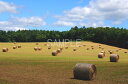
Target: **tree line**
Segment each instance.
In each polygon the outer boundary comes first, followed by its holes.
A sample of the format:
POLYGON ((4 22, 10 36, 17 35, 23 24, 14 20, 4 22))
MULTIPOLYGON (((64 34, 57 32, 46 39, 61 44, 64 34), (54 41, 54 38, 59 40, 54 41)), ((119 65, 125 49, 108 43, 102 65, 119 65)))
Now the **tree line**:
POLYGON ((53 42, 56 38, 57 41, 63 41, 63 39, 72 39, 70 40, 75 41, 77 39, 81 39, 83 41, 90 41, 106 44, 120 47, 124 48, 128 48, 128 30, 123 28, 106 27, 96 27, 98 28, 88 27, 89 28, 84 27, 78 28, 76 25, 74 28, 73 26, 70 30, 66 31, 54 31, 38 30, 26 30, 10 31, 4 31, 0 30, 0 42, 45 42, 49 39, 53 40, 53 42))

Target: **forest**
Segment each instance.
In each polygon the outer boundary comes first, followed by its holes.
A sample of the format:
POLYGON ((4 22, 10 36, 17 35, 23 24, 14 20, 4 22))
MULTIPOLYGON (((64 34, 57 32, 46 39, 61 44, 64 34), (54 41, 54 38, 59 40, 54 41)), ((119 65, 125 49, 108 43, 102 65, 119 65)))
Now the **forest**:
POLYGON ((58 41, 63 41, 63 39, 72 39, 70 40, 75 41, 77 39, 81 39, 83 41, 89 41, 105 44, 119 47, 128 49, 128 30, 124 28, 107 27, 96 27, 98 28, 88 27, 89 28, 84 27, 78 28, 76 25, 74 28, 73 26, 70 30, 66 31, 56 31, 52 30, 54 31, 38 30, 26 30, 10 31, 4 31, 0 30, 0 42, 47 42, 48 39, 50 39, 54 41, 56 39, 58 41))

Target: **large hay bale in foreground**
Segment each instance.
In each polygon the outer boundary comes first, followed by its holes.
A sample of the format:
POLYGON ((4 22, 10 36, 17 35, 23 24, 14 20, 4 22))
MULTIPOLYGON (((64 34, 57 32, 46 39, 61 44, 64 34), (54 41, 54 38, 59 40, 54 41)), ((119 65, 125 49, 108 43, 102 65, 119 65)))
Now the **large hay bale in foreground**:
POLYGON ((52 56, 57 56, 58 52, 57 54, 57 51, 53 51, 52 54, 52 56))
POLYGON ((2 52, 8 52, 8 48, 4 48, 3 47, 2 52))
POLYGON ((99 53, 98 56, 98 58, 102 58, 105 57, 105 53, 99 53))
POLYGON ((95 79, 96 75, 96 66, 92 64, 81 63, 77 63, 79 64, 76 64, 73 70, 74 77, 75 79, 86 80, 91 80, 95 79))
POLYGON ((119 58, 119 55, 115 54, 111 54, 110 57, 110 62, 118 62, 119 58))

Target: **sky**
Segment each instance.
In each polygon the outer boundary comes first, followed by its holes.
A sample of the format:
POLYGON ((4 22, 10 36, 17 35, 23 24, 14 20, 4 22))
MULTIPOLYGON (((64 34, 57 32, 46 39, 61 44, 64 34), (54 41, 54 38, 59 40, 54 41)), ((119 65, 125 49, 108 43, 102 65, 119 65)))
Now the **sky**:
POLYGON ((88 27, 113 27, 128 28, 128 24, 127 26, 128 20, 128 0, 0 0, 0 30, 10 31, 25 30, 31 30, 35 29, 40 30, 53 30, 64 31, 68 30, 72 27, 76 26, 81 27, 83 26, 88 27))

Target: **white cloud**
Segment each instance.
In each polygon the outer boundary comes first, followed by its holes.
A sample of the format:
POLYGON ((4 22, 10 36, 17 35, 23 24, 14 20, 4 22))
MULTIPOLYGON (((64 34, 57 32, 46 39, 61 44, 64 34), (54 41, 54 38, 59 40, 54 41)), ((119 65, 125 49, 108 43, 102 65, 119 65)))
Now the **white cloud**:
POLYGON ((62 23, 58 23, 58 21, 63 23, 64 22, 71 22, 72 24, 74 23, 78 23, 75 25, 87 26, 85 25, 90 26, 104 26, 105 24, 106 19, 107 21, 111 21, 112 23, 110 24, 120 24, 124 21, 128 20, 128 0, 90 0, 89 4, 87 6, 81 7, 75 7, 69 10, 64 11, 64 14, 59 16, 59 15, 54 17, 58 20, 57 21, 56 24, 60 24, 62 23))
POLYGON ((63 21, 58 21, 54 23, 53 24, 53 25, 58 26, 75 26, 75 24, 71 22, 63 21))
POLYGON ((20 18, 18 17, 12 17, 10 20, 17 25, 28 26, 33 26, 31 27, 37 26, 41 26, 46 25, 46 21, 45 23, 44 20, 40 17, 27 17, 29 18, 25 17, 20 18))
POLYGON ((0 21, 0 30, 5 30, 6 31, 11 30, 15 31, 20 30, 25 30, 29 27, 40 27, 44 25, 46 25, 46 24, 41 17, 30 17, 26 18, 28 17, 22 17, 24 18, 20 17, 22 18, 17 17, 13 17, 7 21, 0 21))
POLYGON ((16 10, 17 8, 15 4, 14 6, 14 4, 2 1, 0 1, 0 13, 5 12, 9 12, 14 13, 18 12, 16 10))
POLYGON ((0 30, 8 31, 12 31, 23 30, 28 30, 26 28, 18 27, 14 27, 9 26, 5 27, 0 27, 0 30))

